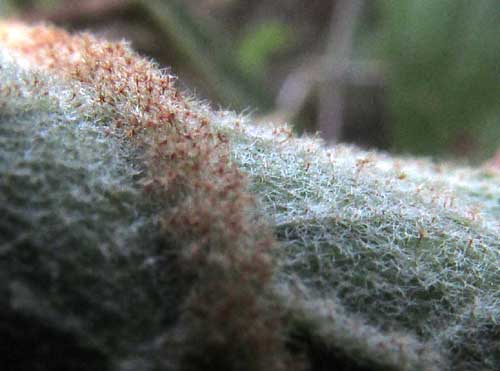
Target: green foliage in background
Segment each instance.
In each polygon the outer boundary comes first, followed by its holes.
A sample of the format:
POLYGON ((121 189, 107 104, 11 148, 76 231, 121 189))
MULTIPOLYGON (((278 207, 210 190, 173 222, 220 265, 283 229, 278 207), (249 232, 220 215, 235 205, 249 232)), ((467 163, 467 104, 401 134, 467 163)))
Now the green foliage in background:
POLYGON ((241 41, 238 52, 238 60, 244 71, 253 76, 263 77, 268 67, 270 59, 278 52, 286 50, 290 46, 291 38, 290 29, 283 23, 275 21, 271 21, 262 24, 251 30, 246 33, 241 41))
POLYGON ((55 7, 60 4, 64 0, 0 0, 0 11, 2 15, 7 15, 14 14, 20 9, 32 7, 43 8, 49 9, 55 7))
POLYGON ((389 79, 389 106, 394 124, 393 130, 394 146, 397 150, 426 154, 446 154, 452 153, 470 155, 476 153, 480 156, 490 155, 494 148, 500 146, 500 72, 499 68, 500 54, 500 9, 496 0, 469 1, 465 0, 424 0, 420 1, 402 0, 382 0, 383 31, 382 36, 389 79))

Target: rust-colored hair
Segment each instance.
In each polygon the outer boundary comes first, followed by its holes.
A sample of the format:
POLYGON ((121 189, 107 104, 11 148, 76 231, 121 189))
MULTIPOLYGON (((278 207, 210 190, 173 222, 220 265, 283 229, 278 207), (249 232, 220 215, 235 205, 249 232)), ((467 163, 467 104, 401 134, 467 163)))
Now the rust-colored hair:
POLYGON ((75 85, 75 95, 81 88, 91 92, 93 110, 111 118, 112 126, 106 128, 141 150, 149 173, 144 181, 144 192, 154 192, 163 200, 161 220, 163 232, 179 244, 184 269, 196 278, 184 304, 181 319, 185 350, 183 359, 201 367, 214 363, 225 369, 244 369, 253 370, 289 368, 285 349, 281 313, 271 293, 273 269, 272 249, 274 245, 272 234, 257 219, 253 197, 247 192, 245 176, 231 163, 226 136, 214 128, 212 123, 218 114, 181 93, 175 86, 175 77, 158 69, 154 63, 138 56, 123 42, 115 43, 101 40, 88 33, 73 35, 53 26, 41 25, 33 27, 14 23, 6 23, 0 26, 0 43, 29 64, 30 68, 41 68, 75 85))

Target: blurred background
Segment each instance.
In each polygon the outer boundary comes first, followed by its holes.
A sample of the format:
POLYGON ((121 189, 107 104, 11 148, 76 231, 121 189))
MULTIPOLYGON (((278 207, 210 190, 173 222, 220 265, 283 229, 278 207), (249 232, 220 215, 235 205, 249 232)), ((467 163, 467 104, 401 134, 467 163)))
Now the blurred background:
POLYGON ((292 124, 298 133, 319 133, 328 142, 349 142, 368 148, 376 148, 398 153, 426 155, 462 162, 478 163, 493 157, 500 144, 500 0, 490 0, 182 0, 0 0, 0 11, 3 17, 13 17, 31 21, 46 20, 72 30, 89 30, 110 39, 129 39, 135 49, 159 62, 162 67, 171 66, 174 73, 180 76, 181 88, 188 89, 217 107, 252 112, 257 118, 292 124))

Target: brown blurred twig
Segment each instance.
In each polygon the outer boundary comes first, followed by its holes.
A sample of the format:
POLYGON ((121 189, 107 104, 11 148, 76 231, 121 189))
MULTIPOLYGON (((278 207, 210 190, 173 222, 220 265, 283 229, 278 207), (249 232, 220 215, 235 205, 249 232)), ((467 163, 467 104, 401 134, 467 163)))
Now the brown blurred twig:
MULTIPOLYGON (((303 109, 306 102, 314 93, 324 81, 325 72, 323 66, 324 58, 319 56, 309 58, 309 59, 291 72, 284 81, 278 94, 276 102, 277 108, 282 114, 287 121, 293 120, 299 113, 303 109)), ((385 84, 385 78, 381 61, 371 60, 369 61, 351 61, 342 78, 343 85, 366 87, 370 86, 383 87, 385 84)))
POLYGON ((281 87, 276 102, 277 108, 272 118, 280 121, 295 122, 307 108, 310 103, 314 103, 314 110, 318 117, 316 128, 320 130, 322 137, 328 141, 338 141, 341 137, 345 119, 346 109, 346 87, 372 88, 381 89, 386 85, 382 61, 372 60, 357 60, 352 58, 352 52, 354 41, 354 35, 363 7, 363 0, 342 0, 336 2, 331 19, 330 32, 325 54, 323 55, 310 56, 288 75, 281 87))
POLYGON ((498 150, 491 160, 488 163, 489 166, 490 164, 490 167, 500 171, 500 150, 498 150))
POLYGON ((346 79, 350 66, 354 34, 363 5, 363 0, 338 0, 334 6, 330 29, 330 35, 327 47, 323 69, 324 81, 320 86, 319 103, 319 128, 324 138, 329 141, 335 141, 339 139, 340 133, 343 125, 344 103, 344 90, 346 79))

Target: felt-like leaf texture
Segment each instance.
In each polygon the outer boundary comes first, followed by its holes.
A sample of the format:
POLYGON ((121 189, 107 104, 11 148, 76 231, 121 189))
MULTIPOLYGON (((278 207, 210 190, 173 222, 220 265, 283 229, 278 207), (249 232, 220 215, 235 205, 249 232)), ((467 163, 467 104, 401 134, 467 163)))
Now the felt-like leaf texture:
MULTIPOLYGON (((295 138, 287 127, 252 123, 252 119, 223 111, 215 111, 175 87, 175 77, 135 54, 125 43, 110 43, 88 34, 72 35, 53 27, 3 23, 0 28, 1 61, 0 112, 2 215, 0 219, 2 266, 1 288, 7 295, 3 319, 22 312, 42 325, 77 339, 78 354, 95 351, 110 369, 189 369, 260 370, 269 369, 440 370, 494 370, 499 361, 500 256, 498 175, 486 169, 468 169, 411 158, 404 159, 344 146, 326 148, 315 138, 295 138)), ((26 338, 15 337, 20 344, 26 344, 26 338)))
MULTIPOLYGON (((5 263, 12 266, 23 250, 11 247, 22 238, 36 256, 42 251, 44 260, 55 260, 55 275, 63 293, 70 291, 70 282, 76 281, 76 300, 85 310, 82 327, 90 330, 88 336, 92 342, 108 342, 114 363, 135 342, 136 346, 167 333, 157 359, 180 358, 175 362, 190 368, 220 365, 223 369, 242 369, 283 368, 288 361, 281 324, 282 311, 272 309, 274 303, 271 281, 273 268, 270 250, 275 246, 270 230, 257 220, 253 198, 246 190, 245 177, 231 161, 226 137, 214 128, 211 110, 179 92, 174 86, 174 77, 160 70, 151 62, 137 56, 123 43, 109 43, 87 34, 72 36, 61 30, 48 26, 28 27, 18 24, 6 24, 0 31, 1 44, 11 60, 1 71, 13 76, 2 88, 5 121, 11 113, 17 118, 32 111, 36 118, 28 117, 27 133, 20 133, 14 140, 32 142, 30 130, 48 135, 54 133, 54 145, 41 145, 40 152, 28 166, 27 182, 42 176, 47 186, 36 188, 55 200, 39 207, 50 214, 64 214, 58 219, 45 218, 39 228, 30 220, 5 220, 5 244, 12 253, 5 263), (67 282, 68 269, 59 275, 58 260, 68 261, 75 270, 82 261, 86 276, 75 275, 67 282), (137 290, 145 290, 143 301, 134 302, 133 297, 119 294, 122 290, 137 290), (132 326, 115 327, 104 324, 114 313, 132 326), (130 281, 138 268, 146 277, 131 283, 132 287, 122 287, 121 280, 130 281), (55 230, 66 239, 61 239, 64 250, 52 245, 55 230), (45 238, 40 240, 31 230, 41 230, 45 238), (101 303, 113 310, 107 315, 100 308, 101 303), (19 107, 18 98, 26 98, 26 106, 19 107), (120 239, 120 229, 132 235, 120 239), (80 135, 85 126, 92 135, 80 135), (45 121, 37 116, 55 116, 45 121), (64 210, 66 198, 71 212, 64 210), (142 321, 145 325, 140 332, 136 331, 142 321), (44 168, 40 163, 50 163, 44 168)), ((56 300, 65 316, 76 305, 71 296, 59 298, 53 282, 48 280, 49 301, 56 300)), ((22 190, 21 211, 29 219, 33 216, 31 189, 22 190)), ((15 151, 5 155, 11 158, 25 157, 27 152, 14 143, 15 151)), ((18 281, 30 280, 21 273, 18 281)), ((17 197, 7 195, 6 204, 17 197)), ((13 121, 8 128, 22 123, 13 121)), ((12 173, 20 167, 14 163, 12 173)))

